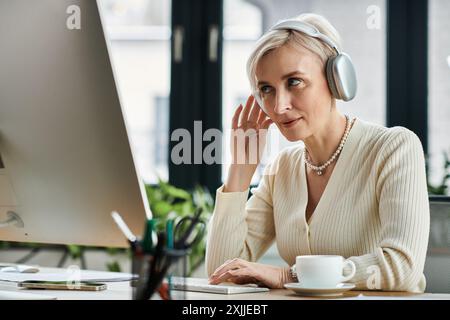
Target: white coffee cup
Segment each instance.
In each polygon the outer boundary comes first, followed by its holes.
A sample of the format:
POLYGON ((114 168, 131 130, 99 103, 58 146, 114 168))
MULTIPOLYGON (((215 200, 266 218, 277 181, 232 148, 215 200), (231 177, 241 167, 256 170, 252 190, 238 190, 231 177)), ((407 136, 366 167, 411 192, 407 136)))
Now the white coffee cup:
POLYGON ((348 281, 353 278, 356 272, 356 267, 353 261, 344 259, 342 256, 334 255, 305 255, 296 257, 296 272, 298 279, 298 281, 302 287, 309 288, 334 288, 340 283, 348 281), (349 275, 345 276, 343 274, 344 267, 348 265, 352 268, 352 270, 349 275))

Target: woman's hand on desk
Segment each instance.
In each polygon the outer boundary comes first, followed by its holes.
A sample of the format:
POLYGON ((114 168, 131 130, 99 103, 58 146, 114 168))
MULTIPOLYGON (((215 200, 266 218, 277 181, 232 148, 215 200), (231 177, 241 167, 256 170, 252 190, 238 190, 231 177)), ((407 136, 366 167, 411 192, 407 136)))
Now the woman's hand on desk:
POLYGON ((284 283, 293 282, 290 277, 289 268, 284 268, 256 263, 246 261, 242 259, 237 258, 235 259, 226 261, 225 263, 216 269, 209 279, 209 284, 218 284, 224 282, 232 282, 238 284, 261 283, 270 288, 283 288, 284 283))

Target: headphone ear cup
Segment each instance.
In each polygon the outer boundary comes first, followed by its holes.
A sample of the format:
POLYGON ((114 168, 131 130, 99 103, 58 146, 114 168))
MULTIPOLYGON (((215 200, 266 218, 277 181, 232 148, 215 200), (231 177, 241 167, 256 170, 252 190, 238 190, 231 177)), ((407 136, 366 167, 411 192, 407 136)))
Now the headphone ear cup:
POLYGON ((348 55, 344 53, 339 54, 339 55, 332 57, 327 61, 326 74, 329 87, 335 98, 345 101, 349 101, 353 99, 356 95, 357 89, 357 83, 356 74, 353 63, 348 55))
POLYGON ((334 66, 333 66, 335 59, 335 57, 330 57, 327 62, 326 69, 326 76, 329 88, 331 92, 333 97, 337 99, 341 99, 336 84, 333 71, 334 66))

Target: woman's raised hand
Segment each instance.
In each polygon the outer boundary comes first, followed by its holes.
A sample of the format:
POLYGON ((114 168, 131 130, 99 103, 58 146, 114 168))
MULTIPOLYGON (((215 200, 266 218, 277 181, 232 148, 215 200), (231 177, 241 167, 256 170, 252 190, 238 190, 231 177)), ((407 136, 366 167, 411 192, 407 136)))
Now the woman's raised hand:
POLYGON ((241 104, 236 110, 232 119, 232 128, 230 140, 230 146, 232 158, 232 163, 230 167, 229 174, 225 186, 224 191, 228 192, 239 191, 245 191, 249 186, 254 173, 261 159, 265 147, 268 129, 272 121, 264 112, 256 101, 252 94, 247 100, 245 107, 241 104))

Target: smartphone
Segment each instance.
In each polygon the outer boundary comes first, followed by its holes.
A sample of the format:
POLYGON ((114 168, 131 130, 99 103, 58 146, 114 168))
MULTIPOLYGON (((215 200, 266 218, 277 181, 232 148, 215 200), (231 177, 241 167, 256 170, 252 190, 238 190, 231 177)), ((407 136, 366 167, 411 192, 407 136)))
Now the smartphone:
POLYGON ((78 284, 64 282, 44 281, 33 281, 24 281, 19 283, 19 287, 30 289, 37 289, 60 290, 69 290, 92 291, 101 291, 107 288, 106 284, 101 283, 87 282, 82 282, 78 284))

